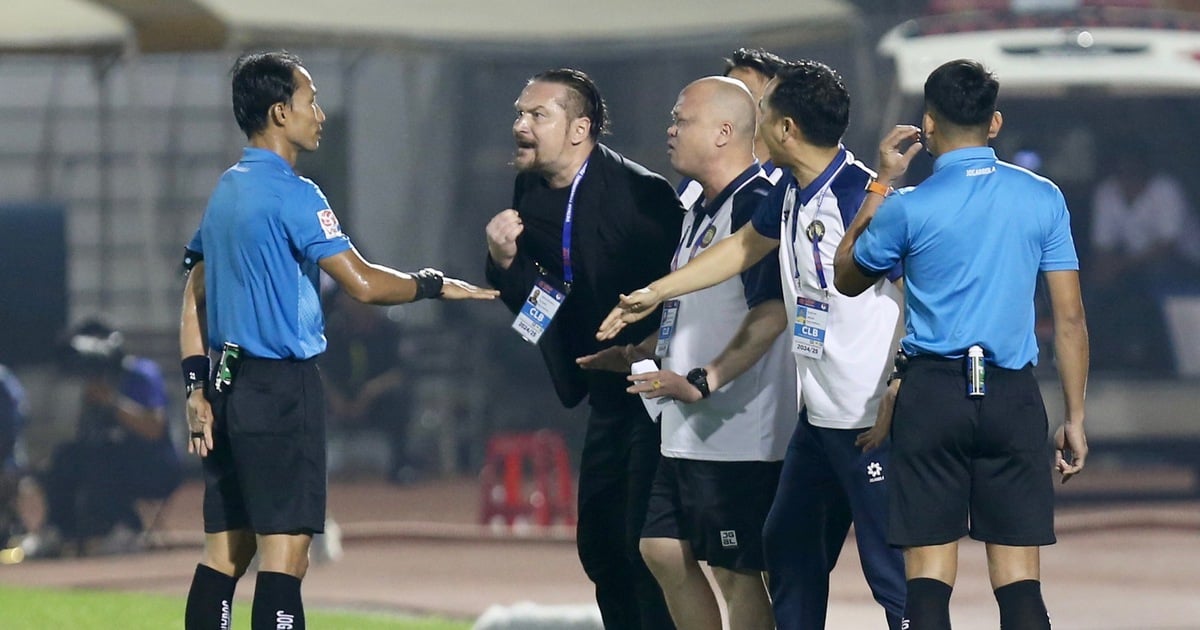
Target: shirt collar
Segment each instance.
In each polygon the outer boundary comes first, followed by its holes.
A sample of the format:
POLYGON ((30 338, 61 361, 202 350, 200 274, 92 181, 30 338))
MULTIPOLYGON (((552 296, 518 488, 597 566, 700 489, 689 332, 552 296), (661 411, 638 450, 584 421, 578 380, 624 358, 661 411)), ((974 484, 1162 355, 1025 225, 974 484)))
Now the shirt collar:
POLYGON ((294 172, 293 168, 283 157, 271 150, 255 147, 244 147, 241 162, 254 162, 271 163, 284 168, 289 172, 294 172))
POLYGON ((840 147, 836 156, 819 176, 807 186, 798 191, 800 205, 807 205, 815 195, 823 188, 828 185, 829 181, 840 168, 845 164, 847 152, 844 147, 840 147))
POLYGON ((996 157, 994 149, 989 146, 984 146, 980 147, 970 147, 953 150, 938 157, 935 161, 933 169, 935 172, 941 169, 960 162, 983 159, 995 161, 996 157))
POLYGON ((698 213, 708 217, 714 216, 732 194, 742 187, 747 181, 761 172, 763 167, 755 160, 752 164, 727 185, 711 203, 705 204, 703 193, 693 205, 692 209, 698 213))

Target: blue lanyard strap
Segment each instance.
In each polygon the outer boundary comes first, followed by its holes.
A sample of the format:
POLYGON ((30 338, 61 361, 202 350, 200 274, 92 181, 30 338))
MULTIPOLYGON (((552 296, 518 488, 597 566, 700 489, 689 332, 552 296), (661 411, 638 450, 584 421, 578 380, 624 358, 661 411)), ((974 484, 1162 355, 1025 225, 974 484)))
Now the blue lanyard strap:
POLYGON ((573 180, 566 207, 563 225, 562 240, 562 249, 564 280, 568 286, 573 282, 573 269, 571 261, 571 246, 574 204, 578 187, 587 169, 590 158, 580 168, 573 180))
MULTIPOLYGON (((820 207, 824 199, 827 189, 823 189, 817 201, 817 210, 814 214, 814 218, 805 229, 806 236, 812 244, 812 252, 815 270, 821 290, 827 290, 828 286, 823 269, 823 265, 820 254, 820 243, 825 233, 825 228, 822 222, 816 218, 820 213, 820 207)), ((803 204, 800 203, 799 195, 797 194, 795 205, 790 214, 792 219, 791 234, 793 269, 793 273, 797 289, 801 287, 799 261, 796 252, 796 243, 803 204)))
MULTIPOLYGON (((813 230, 810 224, 810 228, 806 231, 809 237, 812 241, 812 249, 816 273, 818 277, 819 285, 822 290, 827 290, 828 286, 823 271, 823 265, 821 260, 819 246, 823 233, 823 228, 819 230, 813 230)), ((814 221, 813 225, 819 225, 819 221, 814 221)))

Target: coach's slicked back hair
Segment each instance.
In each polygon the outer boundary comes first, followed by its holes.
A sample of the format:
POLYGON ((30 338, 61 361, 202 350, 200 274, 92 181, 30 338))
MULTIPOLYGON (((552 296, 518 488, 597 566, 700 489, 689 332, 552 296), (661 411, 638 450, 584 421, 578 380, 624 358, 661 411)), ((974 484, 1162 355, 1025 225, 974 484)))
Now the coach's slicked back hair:
POLYGON ((776 85, 768 103, 770 107, 783 116, 793 118, 809 142, 820 147, 834 147, 838 145, 849 124, 850 100, 848 91, 840 75, 825 64, 810 60, 803 60, 780 67, 775 77, 776 85))
POLYGON ((607 108, 598 88, 592 79, 585 73, 579 70, 567 68, 542 71, 529 79, 528 83, 539 82, 562 84, 568 88, 568 103, 562 104, 572 118, 587 117, 590 121, 589 135, 594 140, 598 140, 600 136, 608 132, 607 108))
POLYGON ((299 57, 285 50, 259 53, 247 53, 238 58, 231 71, 232 79, 232 99, 235 118, 239 127, 248 138, 266 128, 268 110, 276 103, 290 103, 297 86, 294 71, 303 64, 299 57))
POLYGON ((728 76, 733 69, 741 67, 753 70, 765 76, 769 79, 775 77, 780 68, 787 64, 784 59, 761 48, 750 49, 744 48, 738 48, 725 61, 724 75, 728 76))
POLYGON ((945 63, 930 74, 924 86, 925 107, 934 115, 951 124, 966 127, 989 125, 995 112, 999 88, 998 80, 976 60, 960 59, 945 63))

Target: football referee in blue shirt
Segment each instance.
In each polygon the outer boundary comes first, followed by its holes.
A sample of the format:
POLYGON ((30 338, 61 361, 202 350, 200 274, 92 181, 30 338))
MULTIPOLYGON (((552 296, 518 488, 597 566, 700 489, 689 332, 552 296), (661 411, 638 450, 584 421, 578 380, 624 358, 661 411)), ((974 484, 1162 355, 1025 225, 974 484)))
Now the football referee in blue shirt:
POLYGON ((239 162, 224 173, 214 190, 197 233, 187 247, 184 264, 191 268, 183 298, 180 337, 189 429, 189 450, 203 457, 205 546, 190 588, 185 615, 186 629, 232 628, 232 598, 235 585, 257 551, 260 561, 252 612, 252 629, 305 628, 300 589, 312 536, 324 529, 326 502, 324 402, 315 357, 325 349, 324 324, 318 293, 318 270, 324 270, 356 300, 377 304, 400 304, 425 298, 492 299, 497 294, 427 269, 411 275, 366 262, 353 247, 317 185, 292 170, 299 153, 318 149, 324 118, 311 77, 298 58, 282 51, 242 56, 234 66, 232 86, 234 116, 250 142, 239 162), (221 353, 216 371, 210 370, 209 354, 221 353))
MULTIPOLYGON (((1050 623, 1040 589, 1039 546, 1055 543, 1047 414, 1031 369, 1038 359, 1034 330, 1034 292, 1039 272, 1045 276, 1054 313, 1056 361, 1065 399, 1065 418, 1056 435, 1056 466, 1064 481, 1082 470, 1088 449, 1083 427, 1088 345, 1076 258, 1064 196, 1052 181, 997 159, 987 142, 998 133, 1003 120, 996 107, 999 84, 977 61, 955 60, 938 67, 926 80, 923 130, 928 150, 936 159, 932 175, 917 187, 896 192, 879 204, 887 186, 876 187, 840 245, 834 262, 837 289, 852 296, 871 286, 877 276, 903 261, 906 288, 906 334, 901 343, 909 363, 896 397, 894 412, 889 543, 904 548, 908 591, 904 625, 911 630, 949 630, 949 600, 957 571, 957 541, 966 534, 986 544, 990 580, 999 606, 1001 627, 1009 629, 1049 629, 1050 623)), ((880 180, 888 182, 901 174, 922 145, 914 142, 902 155, 898 147, 919 135, 915 127, 901 126, 881 144, 880 180)))

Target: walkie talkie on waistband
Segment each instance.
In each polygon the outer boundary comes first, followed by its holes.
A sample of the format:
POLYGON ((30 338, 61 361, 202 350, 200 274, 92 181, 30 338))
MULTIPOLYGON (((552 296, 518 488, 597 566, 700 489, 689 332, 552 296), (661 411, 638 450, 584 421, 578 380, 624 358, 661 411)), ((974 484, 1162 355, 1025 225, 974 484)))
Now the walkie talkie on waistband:
POLYGON ((225 342, 219 359, 214 386, 215 391, 220 392, 224 392, 231 389, 233 382, 241 356, 241 350, 239 345, 231 342, 225 342))
POLYGON ((981 398, 985 396, 986 392, 986 376, 984 355, 984 351, 982 347, 978 345, 972 345, 968 350, 966 361, 967 381, 967 395, 972 398, 981 398))

